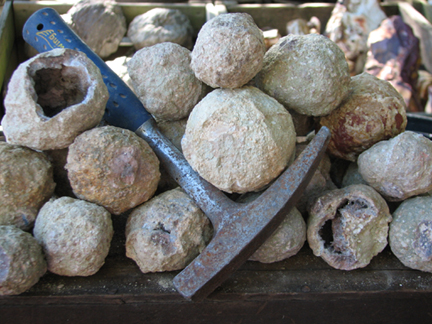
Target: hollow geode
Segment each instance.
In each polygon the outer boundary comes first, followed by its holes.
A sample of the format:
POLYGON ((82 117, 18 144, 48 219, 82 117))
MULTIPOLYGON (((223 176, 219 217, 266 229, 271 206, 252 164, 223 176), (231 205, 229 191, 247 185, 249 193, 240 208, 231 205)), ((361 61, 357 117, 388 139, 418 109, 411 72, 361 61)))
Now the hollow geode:
POLYGON ((97 125, 102 119, 109 95, 99 70, 93 62, 83 53, 68 49, 55 49, 36 56, 21 64, 12 75, 4 102, 6 113, 2 121, 3 131, 9 143, 25 146, 38 150, 46 150, 61 149, 70 145, 77 135, 97 125))

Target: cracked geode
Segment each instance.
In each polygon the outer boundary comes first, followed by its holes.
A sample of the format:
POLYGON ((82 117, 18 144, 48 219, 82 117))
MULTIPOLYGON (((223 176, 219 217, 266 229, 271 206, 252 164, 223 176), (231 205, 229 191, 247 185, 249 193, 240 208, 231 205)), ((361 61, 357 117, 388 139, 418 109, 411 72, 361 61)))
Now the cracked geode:
POLYGON ((129 216, 126 227, 126 255, 135 261, 143 273, 181 270, 198 255, 205 247, 212 235, 212 228, 209 220, 188 195, 179 187, 165 192, 136 208, 132 212, 129 216))

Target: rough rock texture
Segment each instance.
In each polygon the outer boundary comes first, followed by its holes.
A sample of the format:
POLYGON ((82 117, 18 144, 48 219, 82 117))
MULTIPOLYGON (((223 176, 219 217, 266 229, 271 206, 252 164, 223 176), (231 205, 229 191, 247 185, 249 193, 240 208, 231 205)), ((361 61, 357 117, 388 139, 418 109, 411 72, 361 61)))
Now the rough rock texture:
POLYGON ((213 91, 197 104, 188 119, 185 135, 182 140, 183 153, 190 164, 202 177, 223 191, 230 192, 244 193, 250 191, 258 191, 279 175, 283 171, 294 154, 296 138, 294 127, 291 117, 284 107, 274 99, 266 95, 257 88, 246 86, 239 89, 218 89, 213 91))
POLYGON ((204 24, 199 32, 195 45, 192 51, 192 59, 191 66, 197 77, 205 83, 214 88, 227 88, 232 89, 241 87, 247 83, 261 70, 266 47, 262 31, 258 28, 253 19, 249 14, 243 13, 231 13, 220 15, 208 21, 204 24))
POLYGON ((249 259, 252 261, 258 261, 262 263, 271 263, 281 261, 296 255, 298 251, 302 248, 306 240, 306 224, 300 212, 294 207, 286 217, 279 227, 274 232, 249 259))
POLYGON ((74 3, 67 13, 65 19, 82 40, 97 54, 102 58, 106 58, 110 55, 116 52, 122 39, 126 33, 127 29, 126 20, 121 7, 114 1, 100 0, 81 0, 74 3))
POLYGON ((39 210, 46 201, 53 195, 56 185, 53 179, 53 168, 47 157, 42 153, 23 147, 9 144, 5 142, 0 142, 0 225, 14 225, 24 230, 28 230, 32 228, 36 217, 39 210))
POLYGON ((102 207, 92 203, 81 200, 68 197, 63 197, 58 199, 52 199, 43 206, 40 211, 34 227, 34 235, 36 239, 42 247, 46 257, 49 271, 56 274, 66 276, 89 276, 95 274, 103 265, 108 254, 113 233, 113 228, 110 213, 102 207))
POLYGON ((355 13, 358 15, 363 15, 366 19, 367 30, 371 31, 377 28, 384 19, 386 19, 386 15, 382 9, 379 1, 375 0, 343 0, 343 4, 346 8, 348 12, 355 13))
POLYGON ((71 144, 77 135, 97 125, 102 119, 109 95, 99 70, 93 62, 83 53, 68 49, 55 49, 36 56, 21 64, 15 71, 10 81, 4 102, 6 113, 2 121, 3 130, 8 142, 40 150, 62 149, 71 144))
POLYGON ((128 130, 110 126, 106 126, 87 131, 79 136, 69 148, 66 167, 71 185, 75 194, 78 198, 93 202, 105 207, 110 212, 114 214, 120 214, 150 199, 156 191, 160 176, 158 159, 148 144, 134 133, 128 130))
POLYGON ((351 163, 350 163, 343 177, 342 182, 342 187, 346 187, 350 185, 357 184, 363 184, 367 185, 367 182, 364 180, 359 172, 357 163, 353 162, 351 163))
POLYGON ((332 134, 327 150, 331 155, 351 161, 356 161, 358 155, 379 141, 391 138, 399 134, 405 130, 407 121, 405 104, 403 99, 390 83, 384 80, 381 80, 367 73, 363 73, 353 77, 350 86, 350 94, 339 107, 330 114, 320 119, 320 124, 327 127, 331 130, 332 134))
POLYGON ((189 49, 192 49, 192 41, 193 29, 188 17, 179 10, 175 9, 159 8, 155 8, 135 17, 134 18, 129 25, 127 35, 131 40, 136 50, 146 47, 165 42, 169 42, 178 44, 189 49))
POLYGON ((128 219, 126 227, 126 255, 135 261, 143 273, 169 271, 182 269, 202 251, 212 236, 212 228, 209 220, 188 195, 182 189, 178 188, 165 192, 133 210, 128 219))
POLYGON ((204 89, 202 82, 196 78, 194 73, 190 67, 191 59, 189 50, 177 44, 165 42, 153 46, 144 48, 136 52, 128 64, 128 70, 135 92, 145 107, 156 119, 169 121, 182 119, 187 117, 197 102, 202 98, 204 89))
POLYGON ((379 142, 363 153, 359 156, 358 161, 359 172, 365 181, 379 192, 390 201, 400 201, 416 195, 426 193, 432 189, 432 142, 422 135, 410 131, 406 131, 389 140, 379 142))
POLYGON ((279 42, 268 50, 264 58, 263 69, 256 75, 256 83, 259 88, 282 103, 286 108, 294 110, 303 115, 321 116, 326 115, 333 111, 347 95, 350 79, 348 65, 340 48, 325 36, 315 34, 301 35, 291 34, 281 38, 279 42))
POLYGON ((371 187, 364 185, 353 185, 344 188, 331 191, 318 198, 309 211, 307 238, 309 245, 313 251, 314 255, 322 257, 333 268, 344 270, 351 270, 367 266, 372 258, 383 250, 387 244, 388 225, 392 218, 385 200, 371 187))
POLYGON ((104 62, 125 82, 133 91, 133 84, 128 72, 127 65, 131 58, 132 57, 122 56, 114 59, 115 60, 111 60, 104 62))
POLYGON ((44 275, 47 269, 47 265, 41 247, 37 242, 32 235, 12 225, 4 226, 0 225, 0 295, 17 295, 26 291, 39 281, 40 277, 44 275))
POLYGON ((432 272, 432 196, 426 196, 422 197, 416 197, 405 200, 396 210, 393 214, 393 220, 390 225, 389 236, 389 244, 392 251, 399 260, 406 266, 410 268, 428 272, 432 272))

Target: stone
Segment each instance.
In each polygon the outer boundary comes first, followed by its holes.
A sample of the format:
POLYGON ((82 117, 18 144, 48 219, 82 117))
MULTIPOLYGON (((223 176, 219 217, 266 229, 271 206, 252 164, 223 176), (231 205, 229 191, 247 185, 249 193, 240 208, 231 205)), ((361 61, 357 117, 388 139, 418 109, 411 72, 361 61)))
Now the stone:
POLYGON ((108 254, 113 234, 113 228, 110 213, 102 207, 92 203, 69 197, 63 197, 56 199, 52 199, 43 206, 40 211, 34 227, 34 235, 36 239, 42 247, 46 258, 49 271, 58 275, 65 276, 89 276, 95 274, 103 265, 108 254))
POLYGON ((56 185, 53 178, 53 167, 46 155, 43 153, 34 151, 28 148, 10 144, 5 142, 0 142, 0 225, 14 225, 23 230, 30 230, 33 226, 38 213, 43 204, 50 199, 54 192, 56 185))
POLYGON ((26 291, 36 284, 39 280, 46 272, 47 266, 41 246, 37 242, 32 235, 12 225, 0 225, 0 295, 18 295, 26 291))
POLYGON ((191 55, 192 55, 191 67, 198 79, 210 86, 214 88, 227 88, 232 89, 239 88, 251 81, 256 74, 261 70, 264 56, 266 49, 263 33, 258 27, 251 16, 245 13, 231 13, 220 15, 206 22, 199 31, 197 39, 191 55))
POLYGON ((183 154, 191 166, 202 177, 221 190, 228 192, 244 193, 251 191, 258 191, 278 176, 287 166, 294 154, 296 138, 294 127, 291 116, 281 104, 255 87, 246 86, 238 89, 217 89, 211 92, 198 103, 190 114, 186 127, 186 131, 182 141, 183 154))
POLYGON ((205 247, 212 235, 212 228, 209 220, 188 195, 180 187, 158 195, 149 201, 134 209, 128 218, 126 226, 126 256, 134 260, 143 273, 154 272, 172 271, 182 269, 197 256, 205 247))
POLYGON ((284 37, 267 51, 264 57, 263 67, 255 79, 257 87, 267 94, 275 98, 288 109, 292 109, 302 115, 315 116, 322 116, 328 114, 335 109, 348 94, 350 78, 347 62, 341 49, 333 42, 324 36, 315 34, 301 35, 290 34, 284 37))
POLYGON ((68 176, 74 193, 78 198, 99 204, 107 209, 110 213, 118 215, 141 204, 151 198, 155 192, 160 178, 159 161, 155 154, 148 144, 133 132, 128 130, 112 126, 105 126, 90 130, 78 136, 70 147, 65 168, 68 172, 68 176))
POLYGON ((55 49, 40 54, 20 64, 11 77, 4 103, 6 113, 2 120, 3 131, 9 143, 29 147, 36 150, 52 150, 65 148, 69 146, 79 134, 96 126, 102 120, 109 95, 108 91, 102 79, 100 71, 96 66, 84 53, 69 49, 55 49))

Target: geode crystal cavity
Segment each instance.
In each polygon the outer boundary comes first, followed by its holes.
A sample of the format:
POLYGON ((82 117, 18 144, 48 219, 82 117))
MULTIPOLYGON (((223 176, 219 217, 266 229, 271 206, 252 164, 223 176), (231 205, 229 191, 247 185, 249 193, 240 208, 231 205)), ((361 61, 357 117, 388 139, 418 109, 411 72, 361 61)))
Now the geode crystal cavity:
POLYGON ((146 47, 165 42, 175 43, 190 49, 192 48, 192 40, 193 28, 188 17, 179 10, 175 9, 159 8, 155 8, 135 17, 129 25, 127 35, 131 40, 136 50, 146 47))
POLYGON ((249 14, 243 13, 231 13, 217 16, 204 24, 199 32, 195 45, 192 51, 192 59, 191 66, 197 77, 208 85, 214 88, 227 88, 232 89, 241 87, 247 83, 261 70, 266 47, 263 34, 249 14))
POLYGON ((191 59, 189 50, 177 44, 165 42, 150 47, 146 47, 136 52, 128 64, 128 70, 135 92, 148 111, 158 120, 164 120, 168 121, 179 120, 187 117, 195 105, 202 97, 204 86, 202 82, 196 78, 190 66, 191 59))
POLYGON ((326 115, 335 109, 348 94, 350 78, 349 70, 343 51, 333 42, 324 36, 315 34, 301 35, 290 34, 280 39, 278 43, 271 47, 264 56, 263 69, 256 75, 256 84, 260 89, 280 102, 288 109, 292 109, 303 115, 316 116, 326 115))
POLYGON ((399 260, 406 266, 410 268, 428 272, 432 272, 432 196, 424 196, 410 198, 404 201, 396 210, 393 214, 393 220, 390 225, 389 236, 389 244, 392 251, 399 260))
POLYGON ((44 253, 46 257, 49 271, 56 274, 66 276, 88 276, 92 275, 98 271, 104 263, 105 259, 108 254, 113 232, 111 217, 110 213, 102 207, 92 203, 68 197, 63 197, 58 199, 53 199, 46 203, 40 210, 34 229, 34 235, 36 239, 43 248, 44 253))
POLYGON ((24 230, 28 230, 32 228, 39 210, 46 201, 53 195, 56 184, 53 179, 53 169, 52 165, 45 154, 31 150, 25 147, 9 144, 5 142, 0 142, 0 225, 14 225, 24 230))
POLYGON ((307 239, 314 255, 322 257, 329 265, 337 269, 346 270, 351 270, 367 266, 373 257, 379 253, 386 247, 389 224, 392 218, 385 200, 371 187, 364 185, 353 185, 340 189, 336 189, 325 194, 317 199, 309 211, 307 239))
POLYGON ((379 142, 361 154, 358 159, 359 172, 366 182, 385 197, 388 201, 401 201, 413 196, 423 194, 432 190, 432 142, 422 135, 411 131, 406 131, 389 140, 379 142))
POLYGON ((169 271, 182 269, 202 251, 212 236, 212 228, 209 220, 188 195, 179 187, 165 192, 133 210, 128 219, 126 227, 126 255, 135 261, 143 273, 169 271))
POLYGON ((113 126, 104 126, 87 131, 76 138, 74 143, 70 145, 67 159, 67 163, 65 167, 68 171, 68 175, 73 191, 78 198, 93 202, 105 207, 110 212, 114 214, 120 214, 150 199, 155 192, 160 178, 159 161, 152 149, 144 140, 131 131, 113 126))
POLYGON ((0 295, 17 295, 26 291, 39 281, 40 277, 44 275, 47 269, 47 265, 41 247, 31 234, 23 231, 13 225, 5 226, 0 226, 0 295))
POLYGON ((182 140, 182 147, 185 157, 193 168, 205 179, 221 190, 228 192, 244 193, 251 191, 258 191, 279 175, 285 168, 295 152, 296 137, 293 123, 290 115, 285 108, 274 99, 268 96, 255 87, 246 86, 238 89, 217 89, 211 92, 198 103, 192 111, 187 122, 185 135, 182 140))
POLYGON ((93 62, 83 53, 69 49, 55 49, 40 54, 21 64, 12 75, 4 102, 6 113, 2 121, 3 130, 8 142, 29 147, 38 150, 49 150, 65 148, 71 144, 77 135, 97 125, 102 119, 109 95, 99 70, 93 62))

